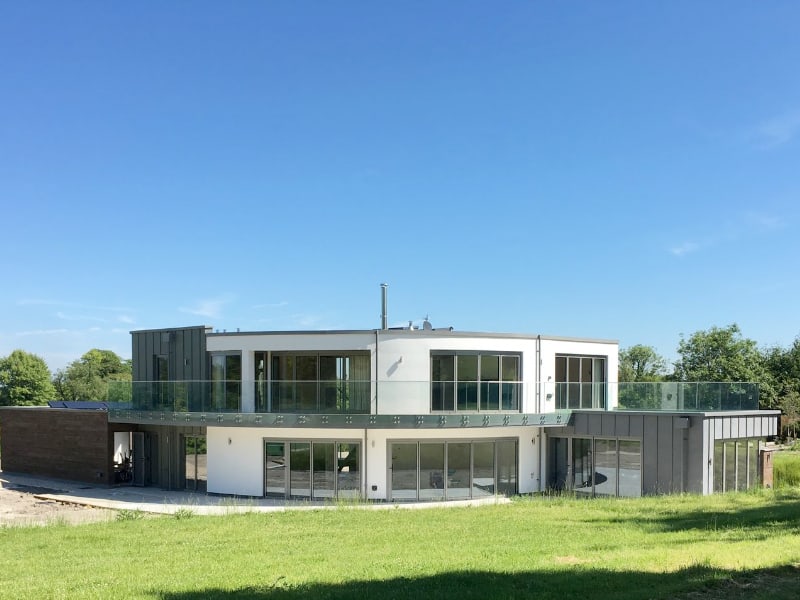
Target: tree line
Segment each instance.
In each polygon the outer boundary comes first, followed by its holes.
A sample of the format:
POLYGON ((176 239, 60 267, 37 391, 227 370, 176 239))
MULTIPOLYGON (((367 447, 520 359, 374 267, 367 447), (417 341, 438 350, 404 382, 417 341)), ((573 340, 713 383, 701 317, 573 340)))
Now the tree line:
POLYGON ((92 349, 64 368, 51 373, 45 361, 41 357, 23 350, 14 350, 9 356, 0 358, 0 406, 29 406, 44 405, 53 400, 72 401, 106 401, 109 381, 131 380, 132 367, 130 360, 123 359, 111 350, 92 349))
POLYGON ((792 422, 800 420, 800 336, 787 348, 776 346, 760 348, 755 341, 744 337, 738 325, 732 324, 726 327, 714 327, 696 332, 688 337, 681 336, 677 350, 678 359, 672 364, 672 370, 668 369, 667 361, 650 346, 639 344, 620 350, 618 381, 633 382, 680 381, 705 382, 754 382, 759 384, 759 408, 778 409, 792 422))

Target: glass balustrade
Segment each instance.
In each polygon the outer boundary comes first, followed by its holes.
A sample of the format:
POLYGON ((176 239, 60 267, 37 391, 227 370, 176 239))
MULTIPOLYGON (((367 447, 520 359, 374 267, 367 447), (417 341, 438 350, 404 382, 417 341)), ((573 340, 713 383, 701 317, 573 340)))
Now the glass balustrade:
POLYGON ((310 414, 487 414, 520 413, 535 414, 572 410, 718 411, 757 410, 759 399, 758 383, 655 382, 651 383, 598 383, 544 382, 539 384, 507 381, 391 381, 325 380, 315 381, 273 380, 269 381, 168 381, 110 382, 107 400, 110 408, 160 412, 232 412, 310 414))

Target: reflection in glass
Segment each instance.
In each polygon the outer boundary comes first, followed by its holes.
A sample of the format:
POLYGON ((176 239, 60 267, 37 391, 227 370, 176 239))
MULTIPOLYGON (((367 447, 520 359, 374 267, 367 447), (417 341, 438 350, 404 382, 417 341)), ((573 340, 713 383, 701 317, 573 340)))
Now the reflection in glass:
POLYGON ((748 485, 750 489, 757 487, 759 482, 758 473, 758 440, 747 440, 748 456, 748 485))
POLYGON ((504 383, 502 385, 502 410, 519 410, 520 386, 520 373, 519 356, 513 355, 506 355, 502 357, 502 379, 504 383))
POLYGON ((292 442, 290 445, 290 455, 289 459, 290 475, 290 496, 299 497, 310 498, 311 492, 310 451, 310 444, 306 442, 292 442))
POLYGON ((592 494, 593 478, 593 469, 591 453, 591 439, 573 438, 573 455, 572 460, 573 482, 573 488, 576 494, 592 494))
POLYGON ((473 445, 473 480, 472 491, 473 497, 487 496, 495 494, 495 482, 494 461, 495 442, 475 442, 473 445))
POLYGON ((420 488, 419 499, 440 499, 444 498, 445 490, 445 444, 440 442, 438 443, 420 443, 419 447, 420 459, 420 476, 419 478, 420 488))
POLYGON ((359 451, 360 445, 355 443, 339 443, 337 446, 337 488, 339 498, 357 498, 360 494, 360 466, 359 451))
POLYGON ((469 498, 471 490, 470 471, 470 443, 455 442, 447 443, 447 481, 446 479, 447 490, 446 494, 448 499, 452 499, 469 498))
POLYGON ((714 443, 714 492, 723 492, 725 488, 724 487, 724 442, 720 440, 716 440, 714 443))
POLYGON ((746 440, 741 440, 736 443, 737 449, 736 468, 737 472, 736 483, 736 490, 743 491, 747 489, 748 463, 748 457, 747 455, 748 445, 746 440))
POLYGON ((736 468, 737 464, 736 457, 736 441, 725 441, 725 484, 724 491, 732 491, 736 489, 736 468))
POLYGON ((392 457, 391 466, 392 474, 391 478, 392 500, 413 499, 417 499, 417 473, 418 469, 417 460, 417 443, 394 443, 391 447, 392 457))
POLYGON ((184 438, 185 484, 186 489, 196 491, 206 491, 207 487, 207 445, 205 436, 186 435, 184 438))
POLYGON ((451 411, 455 410, 455 396, 454 392, 455 372, 455 357, 452 355, 432 355, 431 360, 432 371, 431 378, 431 392, 432 410, 437 411, 451 411))
POLYGON ((502 440, 496 442, 497 464, 497 488, 499 493, 506 495, 513 495, 517 493, 517 444, 516 440, 502 440))
POLYGON ((334 457, 334 443, 326 442, 314 442, 312 448, 313 498, 318 499, 333 498, 335 494, 336 464, 334 457))
POLYGON ((478 407, 478 355, 458 355, 457 358, 457 404, 458 410, 476 411, 478 407))
POLYGON ((628 497, 637 497, 641 496, 641 442, 630 440, 619 440, 619 496, 628 497))
POLYGON ((296 361, 297 365, 296 369, 297 389, 297 409, 304 412, 316 412, 317 408, 317 356, 296 356, 296 361))
POLYGON ((266 496, 286 497, 286 476, 285 453, 285 444, 282 442, 267 442, 265 454, 266 496))
POLYGON ((500 374, 500 356, 482 355, 480 363, 480 373, 481 385, 480 390, 481 394, 480 405, 481 410, 500 410, 500 386, 499 388, 500 374))
POLYGON ((594 457, 595 461, 594 476, 595 495, 602 495, 615 496, 617 492, 617 461, 616 440, 610 439, 596 439, 594 457))
POLYGON ((592 409, 592 384, 593 380, 592 375, 592 358, 580 358, 581 368, 580 379, 581 383, 581 408, 586 409, 592 409))

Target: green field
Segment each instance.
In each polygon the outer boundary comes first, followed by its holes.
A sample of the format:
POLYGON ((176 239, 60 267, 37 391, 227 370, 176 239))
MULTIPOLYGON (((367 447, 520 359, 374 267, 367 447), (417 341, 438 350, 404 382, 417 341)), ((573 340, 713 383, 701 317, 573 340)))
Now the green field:
POLYGON ((16 527, 0 529, 0 596, 7 598, 159 598, 177 600, 207 598, 444 598, 448 599, 495 598, 723 598, 796 597, 800 562, 800 491, 796 490, 732 494, 707 497, 689 496, 582 500, 563 497, 540 497, 517 500, 508 505, 420 510, 364 510, 344 506, 337 509, 212 517, 189 516, 122 520, 78 526, 16 527))

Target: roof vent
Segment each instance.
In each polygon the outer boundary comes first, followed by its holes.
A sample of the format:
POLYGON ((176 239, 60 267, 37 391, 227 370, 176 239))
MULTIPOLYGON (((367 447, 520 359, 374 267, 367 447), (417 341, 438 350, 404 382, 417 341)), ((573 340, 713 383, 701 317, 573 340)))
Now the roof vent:
POLYGON ((422 329, 428 331, 433 330, 432 325, 429 320, 427 314, 422 325, 422 329))

